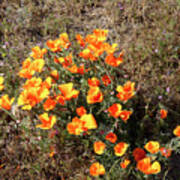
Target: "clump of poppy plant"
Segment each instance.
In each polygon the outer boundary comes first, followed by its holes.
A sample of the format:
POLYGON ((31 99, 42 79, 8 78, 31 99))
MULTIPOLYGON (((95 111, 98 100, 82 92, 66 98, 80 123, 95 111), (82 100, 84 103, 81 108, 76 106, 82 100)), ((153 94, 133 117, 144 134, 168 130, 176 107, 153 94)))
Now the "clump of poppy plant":
MULTIPOLYGON (((132 147, 132 129, 134 129, 133 108, 132 98, 136 96, 136 84, 134 82, 117 77, 123 63, 125 54, 124 51, 119 52, 117 44, 111 44, 107 42, 108 36, 108 30, 100 29, 95 29, 92 33, 84 37, 77 33, 74 42, 71 42, 67 33, 60 34, 58 38, 53 40, 46 41, 46 47, 42 49, 38 46, 33 47, 29 57, 22 62, 22 66, 17 75, 22 79, 22 84, 18 96, 10 98, 8 94, 1 95, 0 100, 0 108, 5 110, 11 112, 13 104, 23 111, 28 111, 36 114, 37 119, 35 127, 38 129, 47 130, 52 129, 61 131, 60 127, 65 127, 64 131, 69 135, 76 136, 93 136, 89 139, 93 144, 93 151, 98 160, 90 165, 89 171, 90 175, 96 177, 104 175, 113 168, 117 164, 122 171, 136 169, 140 171, 143 175, 158 174, 161 170, 161 157, 169 158, 174 147, 167 147, 160 143, 157 139, 145 140, 140 142, 135 139, 132 147), (74 48, 79 49, 74 52, 74 48), (118 162, 114 165, 113 161, 118 162), (135 146, 139 143, 139 147, 135 146)), ((160 120, 167 120, 167 110, 161 108, 160 112, 160 120)), ((172 133, 179 138, 180 136, 180 126, 178 125, 172 133)), ((0 77, 0 91, 4 92, 4 77, 0 77)), ((50 157, 54 156, 54 150, 52 150, 50 157)), ((136 131, 142 131, 139 127, 136 131)), ((55 138, 52 134, 50 137, 55 138)))

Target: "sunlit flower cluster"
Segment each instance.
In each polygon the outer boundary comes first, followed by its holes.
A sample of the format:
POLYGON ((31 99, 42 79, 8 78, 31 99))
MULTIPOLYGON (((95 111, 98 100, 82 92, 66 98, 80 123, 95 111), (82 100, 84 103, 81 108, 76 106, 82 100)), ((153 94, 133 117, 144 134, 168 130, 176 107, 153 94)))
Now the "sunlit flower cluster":
MULTIPOLYGON (((75 43, 70 42, 67 32, 60 34, 58 38, 54 40, 47 40, 45 49, 38 46, 33 47, 29 57, 22 62, 22 66, 18 73, 18 78, 22 80, 22 85, 19 90, 19 94, 15 97, 9 98, 8 94, 1 95, 0 100, 0 109, 10 110, 15 103, 20 110, 38 113, 37 118, 41 123, 36 122, 35 127, 46 130, 52 129, 53 133, 49 136, 51 140, 54 136, 59 124, 62 124, 61 128, 65 127, 64 131, 68 134, 83 137, 86 135, 93 136, 91 140, 93 151, 99 158, 102 157, 102 162, 96 162, 91 165, 89 169, 90 175, 97 177, 103 175, 108 171, 103 156, 112 157, 118 161, 121 170, 129 169, 135 164, 134 169, 138 170, 143 174, 158 174, 161 170, 161 160, 159 156, 165 159, 171 156, 172 149, 166 145, 160 146, 161 141, 153 140, 143 142, 139 145, 135 142, 131 148, 132 137, 132 132, 134 121, 134 110, 129 106, 133 105, 130 99, 134 97, 136 93, 135 82, 125 80, 116 77, 116 74, 123 62, 124 51, 119 51, 116 44, 110 44, 106 41, 108 38, 108 30, 99 29, 95 29, 92 34, 89 34, 84 37, 80 34, 76 34, 75 39, 75 43), (134 149, 134 145, 140 146, 134 149)), ((166 119, 168 112, 165 108, 158 110, 158 119, 160 123, 166 119)), ((175 127, 172 134, 178 138, 180 137, 180 125, 175 127)), ((0 77, 0 92, 3 92, 5 87, 4 82, 4 77, 0 77)), ((48 156, 53 157, 55 153, 53 148, 48 156)))

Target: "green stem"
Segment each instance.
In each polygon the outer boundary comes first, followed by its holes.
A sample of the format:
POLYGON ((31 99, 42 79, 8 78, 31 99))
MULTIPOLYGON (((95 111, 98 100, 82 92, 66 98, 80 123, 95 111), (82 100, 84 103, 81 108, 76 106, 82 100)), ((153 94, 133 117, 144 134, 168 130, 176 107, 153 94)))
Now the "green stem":
POLYGON ((4 112, 8 114, 12 119, 16 121, 17 120, 15 116, 5 109, 3 108, 1 108, 4 112))

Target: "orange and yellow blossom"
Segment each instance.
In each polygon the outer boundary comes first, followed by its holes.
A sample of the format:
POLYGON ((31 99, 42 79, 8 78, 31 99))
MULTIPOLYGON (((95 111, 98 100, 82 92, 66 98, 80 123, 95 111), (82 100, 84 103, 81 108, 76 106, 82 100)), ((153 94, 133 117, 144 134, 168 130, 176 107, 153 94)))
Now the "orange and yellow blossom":
POLYGON ((50 73, 51 76, 57 80, 59 79, 59 75, 57 70, 52 70, 50 73))
POLYGON ((22 85, 23 89, 36 88, 40 87, 42 83, 42 80, 39 76, 38 78, 34 77, 33 78, 26 80, 23 86, 22 85))
POLYGON ((59 35, 60 45, 61 47, 65 49, 68 49, 69 48, 71 44, 69 40, 68 34, 66 33, 62 33, 59 35))
POLYGON ((108 75, 104 75, 103 77, 102 75, 102 80, 104 85, 107 86, 110 84, 111 84, 111 80, 109 76, 108 75))
POLYGON ((111 113, 109 114, 115 118, 118 118, 121 112, 122 108, 121 104, 116 103, 114 104, 108 108, 108 112, 111 113))
POLYGON ((70 67, 65 68, 72 73, 75 74, 85 74, 83 73, 88 72, 88 69, 85 69, 84 64, 81 64, 79 67, 75 64, 70 67))
POLYGON ((141 171, 146 174, 156 174, 160 172, 161 171, 161 167, 158 161, 156 161, 151 164, 151 160, 150 157, 146 157, 141 160, 137 162, 137 168, 141 171))
POLYGON ((97 61, 97 58, 101 55, 102 55, 105 50, 105 48, 104 43, 100 42, 96 42, 92 44, 89 44, 87 47, 87 49, 91 50, 90 51, 96 59, 97 61))
POLYGON ((125 153, 129 145, 128 144, 124 142, 119 142, 121 143, 116 144, 114 148, 115 155, 118 156, 123 156, 125 153))
POLYGON ((107 43, 104 43, 104 48, 107 54, 113 54, 117 49, 118 44, 116 43, 114 43, 111 45, 107 43))
POLYGON ((19 75, 20 77, 29 79, 30 78, 36 73, 34 72, 42 72, 42 70, 44 66, 45 63, 43 59, 36 59, 33 61, 29 58, 27 58, 22 64, 22 68, 19 72, 19 75))
POLYGON ((95 77, 91 77, 93 78, 89 78, 88 81, 88 85, 91 86, 99 86, 100 85, 100 81, 95 77))
POLYGON ((135 87, 134 89, 135 84, 134 82, 132 83, 131 81, 127 81, 123 86, 117 86, 116 90, 118 93, 116 96, 122 101, 126 102, 128 100, 133 96, 134 96, 135 92, 135 87))
POLYGON ((79 94, 79 91, 74 89, 73 87, 73 83, 69 82, 71 83, 62 84, 58 86, 59 90, 61 91, 62 95, 65 99, 65 100, 69 100, 73 98, 77 98, 79 94))
POLYGON ((167 112, 168 114, 167 110, 163 109, 161 109, 160 112, 160 117, 161 119, 165 119, 167 116, 167 112))
POLYGON ((44 59, 34 59, 36 60, 32 61, 30 68, 31 69, 35 71, 40 73, 40 71, 41 73, 43 68, 45 64, 45 63, 44 59))
POLYGON ((31 66, 31 62, 32 62, 30 58, 27 58, 27 59, 23 61, 22 65, 22 69, 20 70, 18 74, 20 77, 29 79, 30 78, 35 74, 35 70, 34 70, 29 66, 31 66))
POLYGON ((155 141, 150 141, 147 143, 146 144, 144 147, 147 151, 153 154, 157 153, 158 152, 159 152, 160 145, 159 142, 155 141))
POLYGON ((86 44, 83 37, 79 34, 77 34, 76 37, 77 42, 79 43, 81 47, 85 47, 86 44))
POLYGON ((122 110, 119 115, 122 120, 126 123, 132 113, 132 111, 122 110))
POLYGON ((30 88, 28 89, 24 89, 26 90, 22 91, 18 99, 18 105, 23 107, 21 108, 24 110, 31 110, 32 108, 33 107, 44 99, 49 95, 49 90, 45 88, 30 88))
POLYGON ((84 49, 84 50, 79 53, 79 56, 87 60, 88 60, 88 59, 92 61, 96 61, 97 59, 97 57, 95 57, 92 51, 93 50, 91 50, 87 48, 84 49))
POLYGON ((22 108, 22 109, 27 110, 31 110, 31 108, 40 102, 44 99, 48 97, 49 93, 49 90, 44 83, 46 80, 43 83, 41 78, 36 78, 34 77, 33 79, 27 80, 23 86, 24 89, 20 94, 18 98, 18 105, 23 107, 22 108))
POLYGON ((103 165, 98 162, 93 163, 90 167, 89 172, 90 170, 90 175, 97 177, 100 175, 104 175, 105 173, 105 169, 103 165))
POLYGON ((79 119, 78 117, 75 117, 71 120, 73 121, 67 124, 67 129, 69 133, 70 134, 79 135, 83 132, 87 130, 87 129, 84 128, 84 122, 79 119))
POLYGON ((11 100, 7 94, 6 94, 2 96, 1 95, 0 102, 0 109, 3 108, 7 110, 10 110, 11 108, 12 103, 14 102, 14 98, 11 98, 11 100))
POLYGON ((125 169, 130 163, 131 161, 127 159, 124 160, 124 161, 120 163, 121 168, 125 169))
POLYGON ((173 130, 173 134, 178 137, 180 137, 180 125, 176 126, 177 127, 173 130))
POLYGON ((35 59, 43 58, 44 54, 48 53, 47 52, 47 49, 44 48, 42 49, 41 50, 39 46, 36 46, 32 48, 32 52, 30 56, 34 58, 35 59))
POLYGON ((52 84, 52 79, 49 75, 42 83, 41 86, 45 88, 50 89, 52 84))
POLYGON ((160 150, 161 154, 165 157, 167 158, 171 156, 171 154, 172 150, 170 149, 164 148, 166 147, 161 147, 160 150))
POLYGON ((68 123, 67 128, 67 129, 70 134, 79 135, 83 132, 88 130, 91 129, 95 129, 97 128, 97 124, 95 119, 93 115, 91 114, 83 114, 80 118, 76 117, 75 116, 72 120, 72 122, 68 123))
POLYGON ((61 57, 55 60, 57 61, 57 62, 61 64, 64 68, 67 68, 73 65, 74 64, 73 61, 73 57, 72 53, 70 53, 65 57, 61 57))
POLYGON ((80 119, 83 123, 84 121, 84 127, 88 129, 96 129, 97 128, 97 124, 95 119, 93 115, 91 114, 85 114, 81 116, 80 119))
POLYGON ((56 98, 57 102, 61 104, 62 105, 66 104, 65 103, 65 99, 64 96, 60 95, 57 95, 56 98))
POLYGON ((47 129, 51 129, 54 125, 56 122, 56 117, 54 115, 48 116, 48 114, 46 113, 42 113, 44 114, 39 115, 39 118, 42 124, 40 124, 36 125, 36 128, 47 129))
POLYGON ((4 77, 0 76, 0 90, 1 92, 4 88, 4 84, 3 86, 4 81, 4 77))
POLYGON ((78 108, 76 108, 76 112, 78 116, 82 116, 82 115, 86 114, 87 110, 86 112, 86 109, 82 106, 78 108))
POLYGON ((45 102, 43 105, 44 110, 47 111, 54 109, 54 107, 55 107, 57 103, 56 100, 52 99, 54 98, 49 97, 45 102))
POLYGON ((103 101, 103 95, 99 88, 100 87, 95 86, 97 87, 92 86, 91 85, 87 95, 87 103, 90 104, 99 103, 103 101))
POLYGON ((115 143, 117 141, 117 137, 115 133, 111 132, 110 132, 106 135, 105 139, 112 143, 115 143))
POLYGON ((108 33, 108 30, 104 29, 95 29, 93 30, 93 34, 97 39, 97 41, 102 42, 106 41, 108 33))
POLYGON ((106 64, 107 64, 113 67, 117 67, 123 62, 123 58, 122 60, 123 53, 120 53, 119 57, 116 58, 113 53, 111 53, 107 55, 105 59, 106 64))
POLYGON ((93 146, 94 150, 95 153, 99 155, 103 154, 106 146, 105 143, 104 143, 101 141, 96 141, 93 146))
POLYGON ((138 147, 134 149, 133 152, 133 156, 136 162, 146 157, 146 153, 142 148, 138 148, 138 147))
POLYGON ((46 43, 46 44, 51 51, 56 52, 61 51, 63 47, 65 49, 66 49, 70 47, 71 44, 68 37, 67 33, 63 33, 61 34, 60 34, 58 39, 52 40, 48 40, 46 43))

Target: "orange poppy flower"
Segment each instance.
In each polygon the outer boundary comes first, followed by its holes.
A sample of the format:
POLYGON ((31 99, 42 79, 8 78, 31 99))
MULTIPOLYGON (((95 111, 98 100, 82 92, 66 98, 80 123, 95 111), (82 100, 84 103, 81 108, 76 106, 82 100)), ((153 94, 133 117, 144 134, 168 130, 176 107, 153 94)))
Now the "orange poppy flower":
POLYGON ((76 64, 75 64, 70 67, 65 68, 72 73, 78 73, 78 68, 76 64))
POLYGON ((47 49, 43 48, 42 51, 39 46, 36 46, 32 48, 32 52, 30 56, 34 58, 35 59, 39 59, 43 58, 43 55, 47 53, 47 49))
POLYGON ((173 132, 174 135, 178 137, 180 137, 180 125, 176 126, 176 127, 173 132))
POLYGON ((68 34, 66 33, 61 33, 59 36, 60 43, 60 47, 65 48, 63 49, 68 49, 69 48, 71 44, 69 40, 68 34))
POLYGON ((68 35, 67 33, 64 33, 60 34, 58 39, 52 40, 48 40, 46 43, 46 44, 51 51, 56 52, 61 51, 63 47, 65 49, 66 49, 70 47, 71 44, 69 40, 68 35))
POLYGON ((75 64, 70 67, 65 68, 72 73, 77 74, 83 74, 89 70, 85 69, 83 64, 78 67, 76 64, 75 64))
POLYGON ((88 92, 87 98, 87 102, 88 104, 92 104, 100 102, 104 101, 103 100, 103 95, 99 88, 100 87, 95 86, 97 87, 91 86, 90 87, 90 88, 88 92))
POLYGON ((161 166, 159 162, 158 161, 154 161, 156 162, 153 162, 149 171, 149 174, 156 174, 160 172, 161 170, 161 166))
POLYGON ((121 104, 116 103, 114 104, 108 108, 108 112, 111 113, 109 114, 115 118, 118 118, 120 114, 122 108, 121 104))
POLYGON ((93 30, 93 35, 95 35, 97 39, 97 41, 104 42, 102 41, 106 41, 108 33, 108 30, 102 29, 97 29, 93 30))
POLYGON ((113 54, 117 49, 118 44, 116 43, 114 43, 111 45, 107 43, 104 43, 104 48, 107 54, 113 54))
POLYGON ((52 52, 57 52, 62 50, 60 47, 60 40, 58 39, 54 40, 48 40, 46 43, 46 44, 48 47, 52 52))
POLYGON ((135 87, 135 83, 130 82, 132 81, 128 81, 122 86, 118 85, 116 89, 118 92, 117 97, 122 101, 127 102, 125 101, 129 100, 135 93, 134 89, 135 91, 134 85, 135 87))
POLYGON ((88 171, 90 171, 90 175, 97 177, 100 175, 104 175, 105 174, 105 170, 104 166, 99 163, 100 162, 96 162, 94 163, 90 166, 90 170, 88 171))
POLYGON ((87 46, 87 49, 89 49, 91 53, 92 53, 95 58, 97 58, 101 55, 102 55, 105 50, 104 44, 101 42, 94 42, 96 43, 90 44, 87 46))
POLYGON ((23 63, 22 69, 19 71, 19 75, 20 77, 29 79, 30 78, 36 73, 34 72, 42 72, 42 70, 44 66, 45 63, 43 59, 36 59, 33 61, 32 62, 30 58, 27 58, 23 63))
POLYGON ((105 138, 107 140, 112 143, 115 143, 117 141, 117 137, 116 134, 115 134, 112 132, 111 132, 107 134, 105 138))
POLYGON ((104 75, 102 78, 103 83, 105 86, 109 86, 107 85, 111 84, 111 80, 108 75, 104 75))
POLYGON ((128 144, 123 142, 119 142, 121 143, 116 144, 115 148, 114 146, 115 155, 118 156, 123 156, 125 153, 128 147, 128 144))
POLYGON ((121 52, 118 58, 114 57, 113 53, 111 53, 107 55, 105 59, 105 62, 109 65, 114 67, 118 67, 123 61, 122 56, 123 56, 123 52, 122 54, 121 52))
POLYGON ((50 75, 57 80, 59 79, 59 75, 57 70, 54 70, 50 72, 50 75))
POLYGON ((90 79, 89 77, 88 81, 88 85, 91 86, 99 86, 100 85, 100 81, 95 77, 93 77, 90 79))
POLYGON ((171 151, 172 153, 171 149, 166 149, 165 147, 161 147, 160 150, 161 154, 167 158, 171 156, 171 151))
POLYGON ((1 92, 4 88, 4 84, 3 86, 4 80, 4 79, 1 75, 0 78, 0 90, 1 92))
POLYGON ((85 49, 79 53, 79 56, 87 60, 96 61, 97 59, 98 58, 94 56, 92 51, 89 49, 87 48, 85 49))
POLYGON ((44 59, 36 59, 33 61, 32 62, 30 66, 30 68, 33 72, 33 70, 40 73, 40 71, 41 73, 45 63, 44 59))
MULTIPOLYGON (((73 65, 73 57, 72 53, 68 54, 64 59, 65 60, 61 62, 62 66, 65 68, 69 67, 69 66, 73 65)), ((59 59, 60 59, 60 58, 59 57, 59 59)))
POLYGON ((56 98, 57 102, 61 104, 62 105, 66 104, 65 103, 65 99, 64 96, 60 95, 57 95, 56 98))
POLYGON ((155 141, 150 141, 147 143, 146 144, 144 147, 147 151, 153 154, 154 154, 158 152, 160 147, 159 142, 155 141))
POLYGON ((150 157, 145 157, 147 158, 144 158, 141 160, 137 162, 137 168, 141 171, 146 174, 156 174, 160 172, 161 171, 161 167, 159 163, 159 162, 156 161, 151 164, 151 160, 150 157))
POLYGON ((39 118, 42 124, 40 124, 36 125, 36 128, 47 129, 51 129, 54 125, 56 122, 56 117, 52 115, 53 116, 48 116, 48 114, 46 113, 42 113, 44 114, 39 115, 39 118))
POLYGON ((42 87, 49 89, 51 88, 52 82, 52 78, 48 76, 45 80, 46 81, 42 82, 42 87))
POLYGON ((29 59, 24 60, 27 62, 24 62, 24 66, 29 66, 28 68, 25 68, 25 67, 20 70, 18 74, 21 78, 25 78, 29 79, 30 78, 35 74, 35 70, 31 69, 30 67, 28 63, 32 61, 29 59))
POLYGON ((42 79, 40 78, 33 77, 33 78, 26 80, 24 86, 23 84, 23 89, 36 88, 40 87, 42 83, 42 79))
POLYGON ((50 97, 45 101, 45 103, 43 105, 44 110, 47 111, 54 109, 54 107, 55 107, 57 102, 53 99, 50 97))
POLYGON ((97 128, 97 124, 95 119, 93 115, 91 114, 85 114, 81 116, 80 119, 83 123, 84 121, 84 127, 88 129, 96 129, 97 128))
POLYGON ((126 123, 132 113, 132 111, 122 110, 124 111, 121 111, 119 115, 122 120, 126 123))
POLYGON ((136 162, 137 161, 138 161, 146 157, 146 153, 143 149, 139 148, 135 148, 133 151, 133 156, 136 162))
POLYGON ((69 133, 70 134, 79 135, 86 130, 88 130, 84 128, 84 122, 83 122, 77 117, 75 117, 71 120, 73 121, 67 124, 67 129, 69 133))
POLYGON ((77 34, 76 37, 77 42, 79 43, 81 47, 85 47, 85 43, 86 44, 83 38, 80 34, 77 34))
POLYGON ((3 108, 7 110, 10 110, 11 108, 12 103, 14 102, 14 98, 11 98, 11 100, 7 94, 6 94, 2 96, 1 95, 0 102, 0 109, 3 108))
POLYGON ((120 163, 121 168, 125 169, 130 163, 130 160, 126 159, 124 161, 120 163))
POLYGON ((161 119, 165 119, 167 116, 167 110, 163 109, 160 110, 160 115, 161 119))
POLYGON ((86 112, 86 109, 82 106, 78 108, 76 108, 76 111, 77 115, 81 116, 85 114, 86 114, 87 110, 86 112))
POLYGON ((74 89, 73 88, 73 83, 69 82, 71 83, 62 84, 58 86, 58 87, 65 99, 65 100, 69 100, 73 98, 77 98, 78 94, 79 96, 79 91, 74 89))
POLYGON ((94 152, 99 155, 103 154, 106 146, 102 141, 96 141, 93 146, 94 148, 94 152))
POLYGON ((25 85, 23 86, 24 90, 21 92, 19 97, 18 98, 18 105, 23 107, 22 108, 22 109, 27 110, 29 110, 34 106, 40 102, 44 99, 49 95, 49 89, 46 88, 46 87, 40 78, 33 78, 31 79, 26 81, 25 85), (33 83, 34 81, 34 85, 33 83))
POLYGON ((147 158, 144 158, 138 161, 137 164, 137 169, 138 169, 143 172, 143 173, 148 174, 151 164, 151 162, 150 157, 145 157, 147 158))

